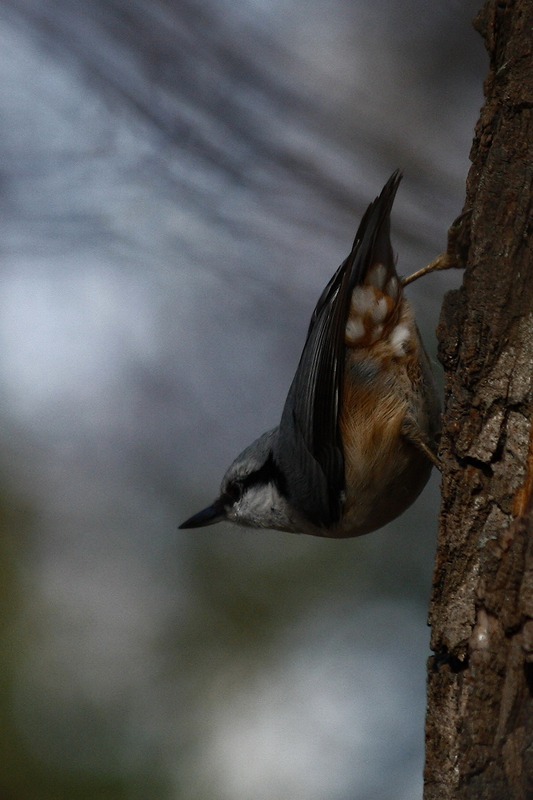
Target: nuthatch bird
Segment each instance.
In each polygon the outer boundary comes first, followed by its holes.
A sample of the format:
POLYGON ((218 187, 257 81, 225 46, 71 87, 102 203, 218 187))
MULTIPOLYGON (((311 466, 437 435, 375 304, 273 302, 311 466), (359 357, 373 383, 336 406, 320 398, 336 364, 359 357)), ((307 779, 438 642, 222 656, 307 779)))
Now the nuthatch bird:
POLYGON ((195 528, 226 520, 245 526, 311 534, 326 537, 351 537, 369 533, 394 519, 413 503, 428 480, 433 463, 439 465, 433 450, 439 426, 440 410, 429 363, 410 305, 404 296, 403 285, 397 273, 390 238, 390 213, 401 176, 396 170, 362 218, 350 253, 329 281, 314 310, 300 361, 286 400, 279 426, 263 434, 237 457, 224 475, 219 496, 212 504, 183 523, 180 528, 195 528))

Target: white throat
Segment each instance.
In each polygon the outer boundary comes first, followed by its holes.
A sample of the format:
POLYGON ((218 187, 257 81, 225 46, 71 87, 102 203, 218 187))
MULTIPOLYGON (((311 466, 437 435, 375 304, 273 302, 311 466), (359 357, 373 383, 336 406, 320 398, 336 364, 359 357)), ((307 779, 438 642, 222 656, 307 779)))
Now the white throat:
POLYGON ((245 492, 242 498, 234 504, 228 512, 228 519, 240 525, 259 528, 272 528, 292 532, 296 530, 295 523, 291 518, 288 502, 281 496, 273 481, 265 484, 261 483, 250 486, 245 492))

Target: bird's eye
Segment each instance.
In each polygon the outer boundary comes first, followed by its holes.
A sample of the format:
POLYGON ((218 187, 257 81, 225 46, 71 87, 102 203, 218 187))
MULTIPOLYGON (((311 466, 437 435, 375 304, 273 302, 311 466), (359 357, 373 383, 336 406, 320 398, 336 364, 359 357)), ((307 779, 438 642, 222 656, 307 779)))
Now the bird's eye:
POLYGON ((243 491, 242 484, 234 481, 227 485, 224 493, 233 503, 237 502, 241 499, 243 491))

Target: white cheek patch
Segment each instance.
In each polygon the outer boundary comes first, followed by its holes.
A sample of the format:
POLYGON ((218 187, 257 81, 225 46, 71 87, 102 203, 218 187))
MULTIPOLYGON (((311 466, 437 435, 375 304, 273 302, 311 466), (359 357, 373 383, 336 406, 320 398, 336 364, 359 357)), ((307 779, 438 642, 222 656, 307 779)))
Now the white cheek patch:
POLYGON ((253 527, 267 528, 272 526, 277 523, 280 514, 282 510, 280 506, 281 499, 277 491, 272 483, 260 483, 249 488, 244 494, 242 498, 234 508, 234 514, 233 518, 235 522, 253 527))
POLYGON ((409 327, 403 324, 400 324, 395 327, 390 336, 390 343, 395 355, 399 357, 405 355, 407 349, 407 345, 409 342, 411 337, 409 327))
POLYGON ((376 263, 371 267, 366 276, 365 283, 381 290, 383 289, 387 276, 387 269, 383 263, 376 263))

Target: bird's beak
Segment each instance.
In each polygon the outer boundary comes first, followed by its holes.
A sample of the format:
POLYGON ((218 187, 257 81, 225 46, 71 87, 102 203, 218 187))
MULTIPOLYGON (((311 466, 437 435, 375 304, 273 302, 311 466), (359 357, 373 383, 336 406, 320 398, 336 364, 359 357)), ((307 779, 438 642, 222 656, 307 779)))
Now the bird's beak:
POLYGON ((197 528, 214 524, 226 519, 226 513, 222 498, 217 498, 212 504, 188 519, 178 527, 180 529, 197 528))

